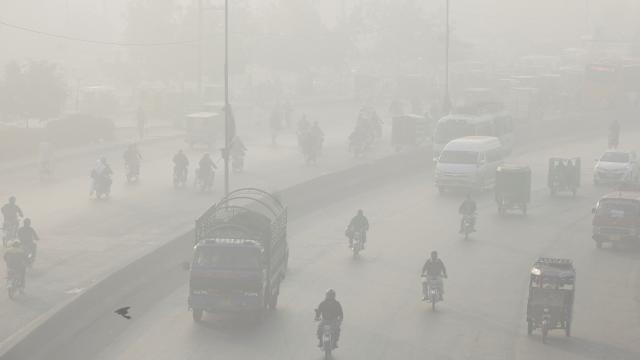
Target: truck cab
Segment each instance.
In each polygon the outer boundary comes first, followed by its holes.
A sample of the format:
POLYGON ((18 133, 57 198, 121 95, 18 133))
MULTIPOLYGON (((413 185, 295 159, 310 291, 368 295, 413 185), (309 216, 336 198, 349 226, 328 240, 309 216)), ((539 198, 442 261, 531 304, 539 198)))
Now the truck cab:
POLYGON ((600 199, 592 210, 594 215, 592 223, 593 225, 593 239, 596 243, 597 248, 601 248, 603 243, 609 243, 614 246, 621 242, 634 242, 640 240, 640 191, 620 191, 606 195, 600 199))

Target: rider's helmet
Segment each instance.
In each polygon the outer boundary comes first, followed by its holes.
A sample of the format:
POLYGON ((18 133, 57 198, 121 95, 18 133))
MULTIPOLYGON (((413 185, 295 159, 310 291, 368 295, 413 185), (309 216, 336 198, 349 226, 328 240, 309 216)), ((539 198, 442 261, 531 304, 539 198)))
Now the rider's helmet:
POLYGON ((433 259, 437 259, 438 255, 437 251, 432 251, 431 254, 431 258, 433 259))
POLYGON ((336 296, 336 293, 334 289, 328 289, 326 293, 326 299, 330 299, 334 300, 336 296))
POLYGON ((100 161, 101 163, 106 165, 107 163, 107 161, 106 156, 105 158, 104 156, 100 158, 100 161))
POLYGON ((359 217, 360 216, 363 216, 363 210, 361 209, 359 209, 357 213, 359 217))
POLYGON ((23 226, 27 226, 27 227, 31 225, 31 219, 29 218, 25 218, 23 221, 23 226))
POLYGON ((15 204, 16 200, 16 197, 15 196, 11 196, 9 199, 9 203, 14 204, 15 204))

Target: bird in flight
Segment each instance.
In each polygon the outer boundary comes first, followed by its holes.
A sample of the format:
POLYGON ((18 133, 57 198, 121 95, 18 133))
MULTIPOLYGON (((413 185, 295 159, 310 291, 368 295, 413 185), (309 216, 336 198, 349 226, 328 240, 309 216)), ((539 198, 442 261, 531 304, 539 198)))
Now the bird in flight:
POLYGON ((127 307, 123 307, 116 310, 113 312, 125 318, 126 319, 131 319, 131 315, 130 317, 129 312, 130 307, 128 305, 127 307))

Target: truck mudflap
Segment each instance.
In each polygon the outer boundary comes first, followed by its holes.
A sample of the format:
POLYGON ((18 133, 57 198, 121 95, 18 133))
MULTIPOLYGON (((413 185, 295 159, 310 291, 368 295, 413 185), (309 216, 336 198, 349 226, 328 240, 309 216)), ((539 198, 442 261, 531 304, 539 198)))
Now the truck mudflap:
POLYGON ((264 308, 264 301, 262 296, 256 295, 247 295, 225 296, 202 294, 191 294, 188 299, 188 304, 190 309, 204 310, 208 312, 242 312, 246 311, 259 310, 264 308))

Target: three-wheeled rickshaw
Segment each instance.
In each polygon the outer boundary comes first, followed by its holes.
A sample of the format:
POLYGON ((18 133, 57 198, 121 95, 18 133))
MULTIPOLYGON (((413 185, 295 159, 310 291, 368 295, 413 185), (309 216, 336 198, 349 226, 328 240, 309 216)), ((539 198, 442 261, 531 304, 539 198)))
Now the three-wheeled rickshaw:
POLYGON ((499 215, 505 215, 509 210, 518 209, 525 215, 527 214, 527 205, 530 201, 531 185, 531 171, 529 167, 524 165, 506 164, 501 164, 496 171, 495 198, 498 207, 499 215))
POLYGON ((186 115, 185 118, 185 128, 186 134, 185 141, 192 147, 200 144, 205 145, 211 149, 224 138, 224 114, 213 112, 199 112, 186 115))
POLYGON ((570 336, 575 289, 575 280, 576 276, 572 261, 568 259, 546 258, 539 258, 532 267, 530 272, 529 293, 527 307, 527 331, 530 336, 535 329, 541 329, 543 343, 545 342, 549 331, 555 329, 564 329, 566 336, 570 336))
POLYGON ((392 118, 392 126, 391 141, 396 150, 399 151, 403 148, 415 146, 425 142, 431 133, 431 129, 432 125, 430 119, 425 115, 405 114, 407 115, 397 115, 392 118))
POLYGON ((549 159, 548 168, 548 176, 547 181, 551 196, 554 196, 560 192, 566 192, 571 193, 574 198, 580 185, 581 159, 577 157, 575 158, 563 158, 555 157, 549 159))

